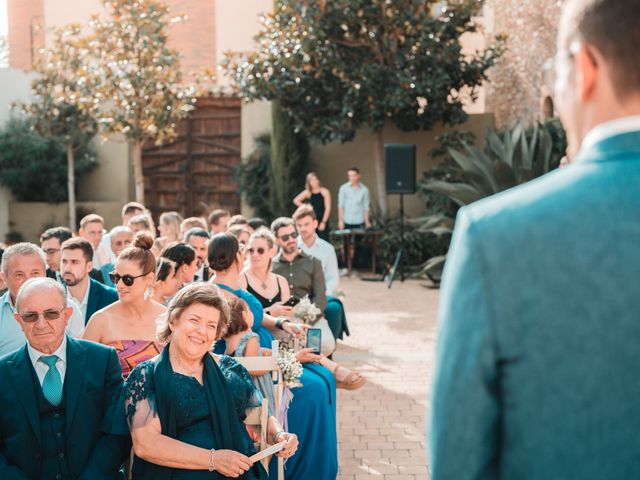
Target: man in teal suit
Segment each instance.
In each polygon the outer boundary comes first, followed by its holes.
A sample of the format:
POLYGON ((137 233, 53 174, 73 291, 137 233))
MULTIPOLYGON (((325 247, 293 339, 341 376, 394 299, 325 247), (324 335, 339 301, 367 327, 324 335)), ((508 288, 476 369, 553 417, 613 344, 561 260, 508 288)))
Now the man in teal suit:
POLYGON ((640 207, 640 0, 570 0, 564 4, 556 63, 556 101, 569 138, 572 165, 538 180, 460 210, 442 287, 440 313, 440 333, 429 430, 433 480, 492 479, 525 480, 533 479, 624 480, 640 478, 640 207))
POLYGON ((17 296, 15 318, 23 330, 28 342, 25 346, 0 358, 0 469, 1 480, 55 479, 112 480, 118 478, 119 467, 130 451, 131 443, 129 436, 115 435, 112 431, 119 392, 122 384, 121 369, 115 350, 96 343, 73 339, 65 335, 65 328, 72 309, 68 307, 64 288, 54 280, 47 278, 35 278, 25 282, 17 296))

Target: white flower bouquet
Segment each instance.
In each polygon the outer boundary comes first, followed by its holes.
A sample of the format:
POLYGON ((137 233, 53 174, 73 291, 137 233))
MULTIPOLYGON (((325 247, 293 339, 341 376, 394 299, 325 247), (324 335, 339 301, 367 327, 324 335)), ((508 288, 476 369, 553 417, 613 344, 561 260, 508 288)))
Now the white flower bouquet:
POLYGON ((303 324, 311 325, 315 324, 320 317, 323 312, 318 308, 311 301, 307 295, 301 299, 299 303, 293 308, 293 314, 294 318, 299 320, 303 324))
POLYGON ((302 383, 300 380, 303 372, 303 368, 300 362, 296 358, 294 351, 281 344, 279 350, 279 354, 277 358, 277 362, 281 371, 282 378, 284 386, 289 388, 302 387, 302 383))

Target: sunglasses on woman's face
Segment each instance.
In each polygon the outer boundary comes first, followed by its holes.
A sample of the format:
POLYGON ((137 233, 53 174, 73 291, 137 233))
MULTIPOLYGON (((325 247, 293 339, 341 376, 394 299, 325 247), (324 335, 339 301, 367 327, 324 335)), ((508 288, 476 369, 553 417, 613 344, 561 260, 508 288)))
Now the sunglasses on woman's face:
POLYGON ((110 272, 109 277, 115 286, 118 284, 121 279, 124 284, 129 287, 133 285, 136 279, 144 276, 148 274, 149 272, 140 275, 134 276, 128 274, 120 275, 115 272, 110 272))
POLYGON ((257 253, 258 255, 262 255, 265 253, 265 249, 262 247, 259 247, 255 248, 250 248, 248 249, 248 253, 251 255, 253 255, 257 253))
POLYGON ((61 313, 65 310, 66 306, 58 310, 49 309, 51 310, 45 310, 42 314, 36 312, 32 312, 20 313, 19 315, 25 323, 36 323, 40 315, 42 315, 45 320, 50 321, 54 321, 61 317, 61 313))

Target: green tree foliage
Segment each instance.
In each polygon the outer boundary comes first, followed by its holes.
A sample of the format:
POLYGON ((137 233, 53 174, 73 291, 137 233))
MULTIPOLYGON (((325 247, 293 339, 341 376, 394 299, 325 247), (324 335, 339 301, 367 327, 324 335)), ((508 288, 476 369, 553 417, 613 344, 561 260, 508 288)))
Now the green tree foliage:
POLYGON ((177 51, 168 47, 167 27, 170 23, 182 20, 182 16, 172 16, 166 4, 157 0, 102 0, 108 15, 105 19, 98 16, 92 17, 93 33, 90 40, 90 45, 96 56, 95 65, 102 80, 98 94, 105 100, 100 121, 106 131, 122 134, 130 144, 134 168, 135 195, 137 201, 144 202, 144 184, 142 164, 142 146, 145 141, 153 141, 158 144, 175 139, 177 122, 191 111, 195 102, 193 88, 181 85, 180 59, 177 51))
POLYGON ((71 230, 76 228, 76 222, 74 149, 86 145, 97 132, 97 117, 100 104, 99 98, 94 95, 97 90, 97 80, 94 69, 90 68, 90 52, 86 39, 82 37, 80 25, 73 24, 53 30, 52 48, 41 50, 35 63, 36 76, 31 85, 32 103, 21 104, 22 109, 30 118, 35 129, 43 136, 61 143, 66 150, 67 162, 67 195, 69 206, 69 222, 71 230))
POLYGON ((475 99, 477 88, 486 78, 485 73, 495 62, 504 47, 502 37, 483 51, 467 54, 462 52, 460 37, 467 32, 478 32, 478 26, 473 17, 482 2, 471 0, 455 1, 434 13, 436 0, 277 0, 274 13, 263 16, 263 28, 257 36, 258 51, 249 55, 228 57, 225 67, 247 99, 277 100, 292 119, 294 128, 323 143, 352 141, 359 128, 367 127, 377 132, 374 158, 381 211, 385 213, 384 181, 382 128, 389 120, 405 131, 429 129, 437 122, 456 124, 466 121, 463 105, 464 92, 475 99))
MULTIPOLYGON (((68 200, 67 181, 67 154, 65 146, 56 140, 44 137, 35 130, 31 122, 25 119, 12 118, 0 132, 0 184, 9 188, 18 201, 64 202, 68 200)), ((79 178, 97 165, 95 155, 89 144, 90 138, 86 137, 84 142, 79 142, 74 149, 74 175, 79 178)))
POLYGON ((283 216, 290 216, 294 207, 292 200, 304 187, 306 174, 308 170, 309 144, 304 134, 295 132, 291 119, 288 114, 280 109, 277 101, 272 106, 271 170, 269 178, 270 182, 270 207, 274 217, 283 216))

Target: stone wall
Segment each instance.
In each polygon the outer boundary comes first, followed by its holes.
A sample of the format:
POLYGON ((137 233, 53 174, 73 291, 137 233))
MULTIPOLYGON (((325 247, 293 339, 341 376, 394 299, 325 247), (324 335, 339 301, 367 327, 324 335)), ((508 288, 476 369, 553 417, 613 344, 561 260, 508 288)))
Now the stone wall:
POLYGON ((506 33, 508 37, 508 50, 500 61, 498 65, 491 70, 486 88, 486 110, 494 113, 497 127, 511 126, 520 120, 532 122, 541 118, 543 99, 550 94, 543 87, 543 68, 546 62, 555 55, 557 28, 559 22, 562 0, 486 0, 487 16, 491 19, 487 26, 487 33, 506 33))

